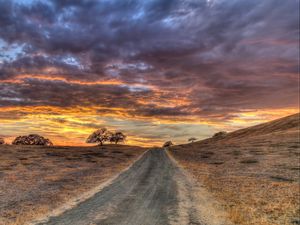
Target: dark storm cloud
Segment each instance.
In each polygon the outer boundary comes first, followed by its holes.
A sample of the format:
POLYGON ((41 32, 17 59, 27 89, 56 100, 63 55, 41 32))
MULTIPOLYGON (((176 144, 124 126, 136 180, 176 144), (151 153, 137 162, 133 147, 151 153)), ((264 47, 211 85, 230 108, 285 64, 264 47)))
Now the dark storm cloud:
POLYGON ((154 90, 137 92, 127 87, 121 86, 77 85, 51 81, 27 81, 23 83, 2 83, 0 92, 1 106, 16 105, 54 105, 63 107, 73 105, 103 105, 109 107, 133 107, 132 114, 144 116, 181 116, 196 115, 200 116, 230 118, 236 112, 253 109, 289 107, 297 106, 298 35, 299 29, 298 19, 299 13, 298 2, 293 0, 248 0, 216 1, 183 0, 161 1, 162 0, 100 1, 89 0, 81 1, 10 1, 0 0, 0 37, 7 45, 18 44, 22 49, 22 54, 17 55, 13 60, 0 60, 0 80, 11 79, 21 74, 56 76, 83 81, 95 81, 109 79, 116 79, 128 85, 138 83, 155 86, 159 93, 154 90), (138 101, 146 98, 158 100, 176 99, 188 102, 183 106, 160 106, 150 103, 141 105, 138 101))
MULTIPOLYGON (((1 84, 0 95, 2 100, 0 105, 19 106, 31 105, 34 106, 58 106, 62 107, 67 106, 92 106, 94 105, 99 106, 114 107, 121 106, 125 107, 129 105, 135 104, 135 100, 140 98, 136 93, 130 92, 128 88, 124 87, 117 87, 109 85, 91 85, 69 84, 65 82, 57 81, 46 81, 27 79, 26 83, 17 85, 13 84, 1 84), (9 101, 5 101, 5 99, 12 99, 9 101)), ((141 96, 149 97, 150 93, 147 91, 143 91, 141 96)))
POLYGON ((186 116, 191 114, 189 113, 184 111, 185 107, 157 107, 154 105, 148 104, 150 105, 145 106, 141 106, 135 110, 134 109, 134 113, 139 115, 146 116, 186 116))

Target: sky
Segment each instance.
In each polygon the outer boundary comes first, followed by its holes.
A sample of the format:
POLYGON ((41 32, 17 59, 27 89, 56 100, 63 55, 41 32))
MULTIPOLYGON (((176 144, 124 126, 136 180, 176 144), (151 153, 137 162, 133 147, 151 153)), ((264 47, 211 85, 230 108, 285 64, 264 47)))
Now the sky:
POLYGON ((10 142, 16 136, 36 133, 51 139, 56 145, 85 145, 85 140, 90 133, 99 128, 105 127, 113 131, 122 131, 128 136, 127 144, 147 146, 160 145, 164 142, 170 140, 177 144, 186 143, 189 137, 204 139, 221 130, 230 131, 299 112, 299 76, 299 1, 293 0, 121 0, 0 0, 0 135, 10 142))

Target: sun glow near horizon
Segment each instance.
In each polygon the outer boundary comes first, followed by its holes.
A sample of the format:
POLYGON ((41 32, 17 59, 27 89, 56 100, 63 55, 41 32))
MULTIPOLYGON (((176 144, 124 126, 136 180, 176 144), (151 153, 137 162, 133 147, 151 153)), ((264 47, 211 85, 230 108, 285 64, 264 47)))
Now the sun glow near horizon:
POLYGON ((123 115, 110 113, 99 116, 97 110, 85 108, 79 109, 62 109, 54 107, 35 107, 23 108, 22 115, 16 118, 16 112, 22 111, 20 109, 14 107, 3 109, 2 114, 6 111, 6 118, 1 118, 1 122, 2 129, 6 131, 5 137, 8 144, 17 136, 31 133, 35 133, 43 135, 51 140, 56 145, 67 146, 92 146, 89 144, 85 143, 86 138, 95 130, 102 127, 105 127, 112 131, 121 130, 128 136, 125 144, 149 147, 154 146, 161 146, 165 141, 170 140, 178 144, 186 143, 189 137, 197 137, 198 140, 207 138, 220 130, 231 131, 290 115, 299 111, 295 108, 280 110, 266 110, 247 112, 236 114, 234 118, 229 120, 220 120, 216 122, 216 118, 211 120, 204 121, 200 118, 169 118, 148 118, 142 117, 130 118, 125 109, 123 115), (171 131, 175 128, 185 132, 178 137, 174 136, 174 132, 171 131), (10 118, 12 114, 14 117, 10 118))
POLYGON ((146 1, 137 0, 129 1, 102 1, 74 2, 18 0, 10 1, 0 0, 0 114, 1 136, 10 141, 17 136, 35 133, 48 137, 57 145, 86 145, 85 140, 90 133, 99 128, 105 127, 111 130, 122 130, 128 137, 127 144, 146 146, 160 145, 164 142, 170 140, 175 143, 186 143, 188 138, 193 137, 204 139, 221 130, 231 131, 289 115, 299 111, 299 29, 297 25, 299 10, 295 1, 289 0, 279 4, 269 0, 263 1, 257 0, 235 1, 202 0, 146 1))

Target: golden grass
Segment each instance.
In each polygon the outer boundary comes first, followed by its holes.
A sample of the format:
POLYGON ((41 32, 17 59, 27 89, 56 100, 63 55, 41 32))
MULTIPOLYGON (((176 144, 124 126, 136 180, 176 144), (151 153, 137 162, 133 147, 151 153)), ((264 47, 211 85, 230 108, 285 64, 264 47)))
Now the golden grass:
POLYGON ((5 145, 0 147, 0 225, 22 225, 47 213, 63 204, 73 198, 97 186, 110 178, 128 166, 147 149, 138 147, 109 145, 101 147, 49 147, 27 146, 11 146, 5 145))
POLYGON ((299 184, 300 174, 300 163, 299 158, 300 154, 299 127, 295 121, 300 115, 277 121, 257 126, 253 129, 249 128, 228 135, 228 137, 220 140, 215 140, 211 139, 186 145, 175 146, 170 149, 170 152, 177 161, 187 170, 219 200, 227 212, 230 220, 236 224, 243 225, 294 225, 300 223, 300 188, 299 184), (286 129, 286 124, 293 124, 286 129))

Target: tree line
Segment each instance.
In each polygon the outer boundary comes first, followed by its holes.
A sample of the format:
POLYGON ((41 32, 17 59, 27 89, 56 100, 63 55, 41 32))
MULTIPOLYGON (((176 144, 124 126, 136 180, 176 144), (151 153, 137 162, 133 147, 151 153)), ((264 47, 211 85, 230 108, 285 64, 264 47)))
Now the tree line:
MULTIPOLYGON (((125 142, 126 138, 126 136, 123 132, 119 131, 113 132, 110 131, 105 128, 102 128, 95 131, 86 139, 86 143, 98 143, 102 145, 106 142, 114 143, 117 144, 120 142, 125 142)), ((30 134, 23 136, 19 136, 14 139, 11 144, 16 145, 37 145, 48 146, 52 146, 53 144, 49 139, 45 138, 44 137, 37 134, 30 134)), ((0 145, 5 144, 5 143, 4 139, 0 137, 0 145)))

